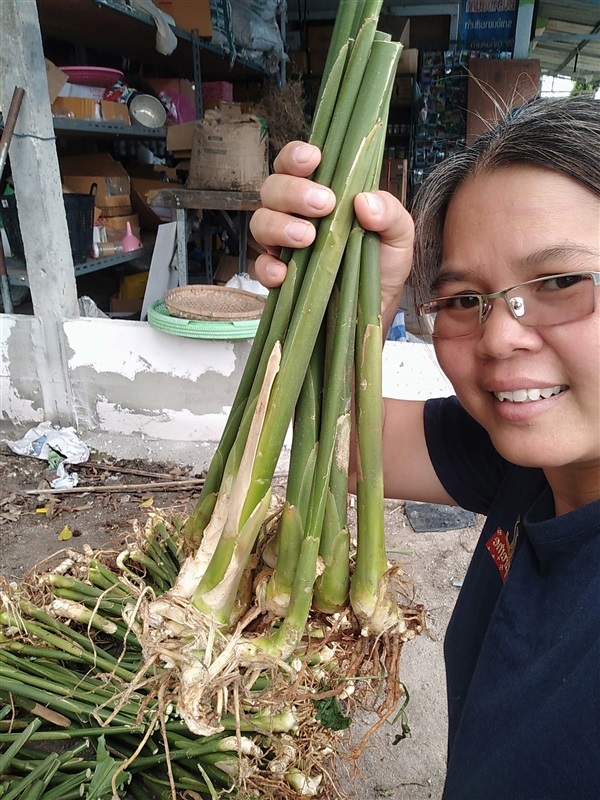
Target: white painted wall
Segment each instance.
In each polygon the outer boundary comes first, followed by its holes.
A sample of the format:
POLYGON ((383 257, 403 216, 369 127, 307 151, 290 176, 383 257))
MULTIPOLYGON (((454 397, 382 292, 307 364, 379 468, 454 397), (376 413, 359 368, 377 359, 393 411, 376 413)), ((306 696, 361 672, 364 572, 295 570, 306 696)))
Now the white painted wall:
MULTIPOLYGON (((108 453, 118 447, 118 454, 123 457, 152 454, 157 448, 151 443, 159 443, 168 453, 191 443, 202 452, 197 460, 207 462, 220 436, 245 365, 251 341, 230 342, 186 339, 157 331, 146 323, 119 320, 82 318, 63 320, 59 328, 61 359, 54 357, 54 336, 48 341, 46 330, 35 317, 0 314, 0 371, 3 438, 14 438, 45 419, 61 425, 73 425, 91 445, 108 453), (53 382, 67 386, 72 408, 71 418, 58 419, 54 412, 55 406, 45 384, 53 382)), ((452 390, 439 368, 429 345, 388 342, 384 349, 384 393, 389 396, 418 399, 449 394, 452 390)))
POLYGON ((216 443, 219 439, 247 358, 251 342, 200 341, 160 333, 146 323, 104 319, 63 320, 60 331, 63 360, 53 357, 54 343, 46 341, 44 329, 33 316, 0 315, 0 361, 2 425, 4 438, 11 438, 46 419, 56 424, 72 425, 86 438, 93 435, 98 448, 110 451, 109 444, 122 438, 204 443, 216 443), (48 395, 43 384, 63 379, 69 388, 72 411, 69 419, 57 417, 45 400, 48 395), (62 363, 65 375, 56 375, 62 363))

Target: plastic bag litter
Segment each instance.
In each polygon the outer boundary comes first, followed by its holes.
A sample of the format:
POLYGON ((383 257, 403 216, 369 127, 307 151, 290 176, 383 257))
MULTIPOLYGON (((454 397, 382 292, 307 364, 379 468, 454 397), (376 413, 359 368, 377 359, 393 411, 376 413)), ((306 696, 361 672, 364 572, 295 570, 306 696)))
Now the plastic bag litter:
POLYGON ((80 316, 87 318, 109 318, 107 314, 100 310, 94 300, 87 296, 83 296, 78 299, 78 302, 80 316))
POLYGON ((79 479, 78 472, 67 472, 65 466, 65 461, 63 461, 58 464, 56 471, 58 476, 50 482, 51 487, 55 489, 74 488, 77 486, 79 479))
POLYGON ((268 296, 268 289, 259 282, 251 278, 248 273, 241 273, 233 276, 229 279, 225 285, 226 287, 244 290, 263 297, 268 296))
POLYGON ((58 452, 64 457, 63 462, 75 464, 87 462, 90 454, 90 449, 80 438, 76 431, 72 427, 64 428, 54 426, 49 422, 44 422, 28 431, 22 439, 12 441, 7 439, 3 440, 11 450, 17 454, 33 457, 48 461, 51 450, 58 452))

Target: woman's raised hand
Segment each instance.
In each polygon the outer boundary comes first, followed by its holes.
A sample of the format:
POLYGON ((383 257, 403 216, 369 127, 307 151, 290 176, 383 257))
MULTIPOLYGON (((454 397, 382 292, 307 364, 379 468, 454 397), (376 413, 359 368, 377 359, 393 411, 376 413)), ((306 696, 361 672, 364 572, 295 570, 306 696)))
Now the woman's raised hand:
MULTIPOLYGON (((251 219, 250 228, 255 240, 268 251, 256 260, 256 276, 268 288, 279 286, 286 275, 286 266, 277 258, 281 247, 303 248, 311 244, 315 237, 315 229, 309 219, 326 216, 335 207, 335 196, 331 190, 308 179, 320 162, 321 154, 317 147, 301 142, 291 142, 282 149, 274 163, 275 172, 266 179, 261 190, 262 208, 256 211, 251 219)), ((355 200, 355 213, 360 224, 367 230, 377 231, 380 235, 381 249, 382 308, 395 312, 399 304, 403 286, 411 268, 414 231, 411 217, 396 198, 387 192, 379 191, 371 193, 360 193, 355 200)))

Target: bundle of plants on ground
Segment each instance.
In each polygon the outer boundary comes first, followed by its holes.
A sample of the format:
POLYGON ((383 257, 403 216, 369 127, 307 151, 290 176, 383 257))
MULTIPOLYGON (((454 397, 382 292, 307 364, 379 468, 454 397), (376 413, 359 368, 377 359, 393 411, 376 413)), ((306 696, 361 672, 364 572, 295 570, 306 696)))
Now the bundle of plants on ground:
POLYGON ((51 568, 36 571, 19 586, 3 586, 0 615, 0 797, 54 800, 117 798, 184 798, 333 796, 335 757, 356 707, 374 709, 378 724, 399 714, 407 698, 398 673, 401 645, 421 631, 423 614, 386 560, 381 441, 381 335, 377 236, 363 232, 353 217, 355 194, 378 184, 388 106, 401 46, 376 29, 381 0, 341 1, 310 137, 324 152, 315 180, 334 189, 337 208, 319 224, 315 245, 306 250, 285 253, 289 274, 281 288, 270 293, 227 424, 193 513, 184 521, 153 512, 123 552, 69 552, 51 568), (350 540, 346 511, 353 384, 356 422, 358 477, 356 546, 350 540), (275 498, 272 479, 292 421, 293 437, 285 499, 275 498))

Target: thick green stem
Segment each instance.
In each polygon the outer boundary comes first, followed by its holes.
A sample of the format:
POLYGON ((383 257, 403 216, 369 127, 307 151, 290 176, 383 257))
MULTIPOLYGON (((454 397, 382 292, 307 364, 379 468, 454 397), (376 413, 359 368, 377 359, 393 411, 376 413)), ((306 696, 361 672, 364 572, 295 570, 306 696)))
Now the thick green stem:
MULTIPOLYGON (((358 26, 363 18, 364 0, 339 0, 337 12, 323 72, 324 76, 320 86, 316 104, 317 110, 322 106, 323 95, 329 87, 329 77, 333 71, 343 49, 348 46, 349 40, 355 38, 358 26)), ((335 87, 334 98, 339 87, 335 87)))
POLYGON ((190 546, 197 548, 200 544, 203 532, 213 512, 226 463, 236 438, 259 366, 271 327, 277 303, 279 290, 271 290, 265 304, 261 318, 235 398, 218 446, 209 466, 201 492, 195 507, 185 525, 185 539, 190 546))
MULTIPOLYGON (((199 546, 203 532, 210 520, 214 509, 228 459, 235 441, 238 440, 247 405, 258 395, 268 358, 276 341, 283 341, 308 258, 309 252, 286 250, 280 256, 288 265, 288 275, 282 288, 270 291, 237 393, 217 451, 211 462, 200 496, 185 528, 186 541, 195 548, 199 546)), ((346 32, 346 21, 355 14, 344 8, 354 6, 355 0, 341 0, 341 5, 334 28, 334 37, 339 47, 330 47, 309 141, 322 149, 325 145, 339 88, 345 71, 348 48, 348 36, 346 32)))
POLYGON ((322 420, 318 452, 306 529, 287 615, 273 638, 276 646, 286 655, 294 651, 303 633, 310 609, 313 585, 317 574, 317 563, 321 534, 329 492, 330 474, 338 425, 344 406, 343 388, 347 371, 347 353, 354 339, 355 315, 360 263, 360 249, 363 230, 356 225, 349 236, 341 284, 339 306, 336 322, 331 360, 328 366, 324 390, 322 420))
POLYGON ((41 726, 41 719, 34 719, 27 727, 24 731, 22 731, 16 739, 4 753, 0 755, 0 775, 4 775, 9 767, 13 758, 16 757, 20 750, 27 742, 32 734, 41 726))
POLYGON ((301 547, 310 499, 311 488, 317 454, 324 366, 323 361, 323 339, 324 333, 322 328, 321 336, 314 349, 294 415, 293 436, 285 504, 277 530, 277 563, 273 574, 268 583, 266 599, 268 610, 281 615, 286 614, 301 547))
POLYGON ((357 464, 357 549, 355 569, 352 578, 350 596, 353 609, 363 629, 376 635, 394 626, 399 619, 395 594, 386 586, 384 578, 388 568, 385 544, 382 438, 383 421, 382 406, 382 370, 381 365, 382 335, 379 280, 379 238, 373 234, 366 234, 363 249, 359 301, 357 341, 356 410, 356 425, 358 445, 357 464))
POLYGON ((387 86, 395 71, 397 47, 389 42, 377 42, 373 46, 361 90, 342 150, 332 185, 338 201, 334 212, 322 221, 285 342, 280 370, 274 384, 268 408, 264 433, 260 440, 250 489, 242 516, 242 522, 249 516, 270 483, 325 311, 343 254, 352 223, 354 197, 363 189, 373 153, 370 147, 376 138, 381 96, 373 98, 373 86, 387 86))
MULTIPOLYGON (((319 555, 323 564, 323 571, 317 577, 314 589, 313 604, 317 609, 326 613, 332 613, 341 609, 347 602, 350 582, 349 561, 349 533, 347 525, 347 503, 349 450, 351 421, 350 412, 358 290, 358 278, 360 266, 360 252, 362 245, 362 231, 355 222, 344 257, 343 275, 348 284, 344 304, 339 302, 330 310, 335 319, 346 318, 350 334, 338 353, 338 358, 346 358, 339 386, 332 390, 339 393, 339 415, 337 419, 326 499, 319 550, 319 555)), ((332 335, 332 351, 339 346, 336 337, 332 335)))
POLYGON ((383 0, 366 0, 361 15, 360 24, 348 63, 347 70, 340 88, 328 136, 324 145, 322 158, 315 174, 315 181, 330 186, 342 150, 361 85, 367 63, 371 57, 372 46, 375 38, 378 16, 383 0))
POLYGON ((193 603, 201 611, 208 614, 223 625, 230 623, 241 580, 268 508, 270 497, 270 485, 259 500, 256 507, 246 519, 242 519, 243 502, 248 494, 257 447, 264 424, 270 394, 280 363, 280 346, 276 344, 270 359, 240 464, 230 496, 229 503, 221 535, 213 555, 194 594, 193 603))

